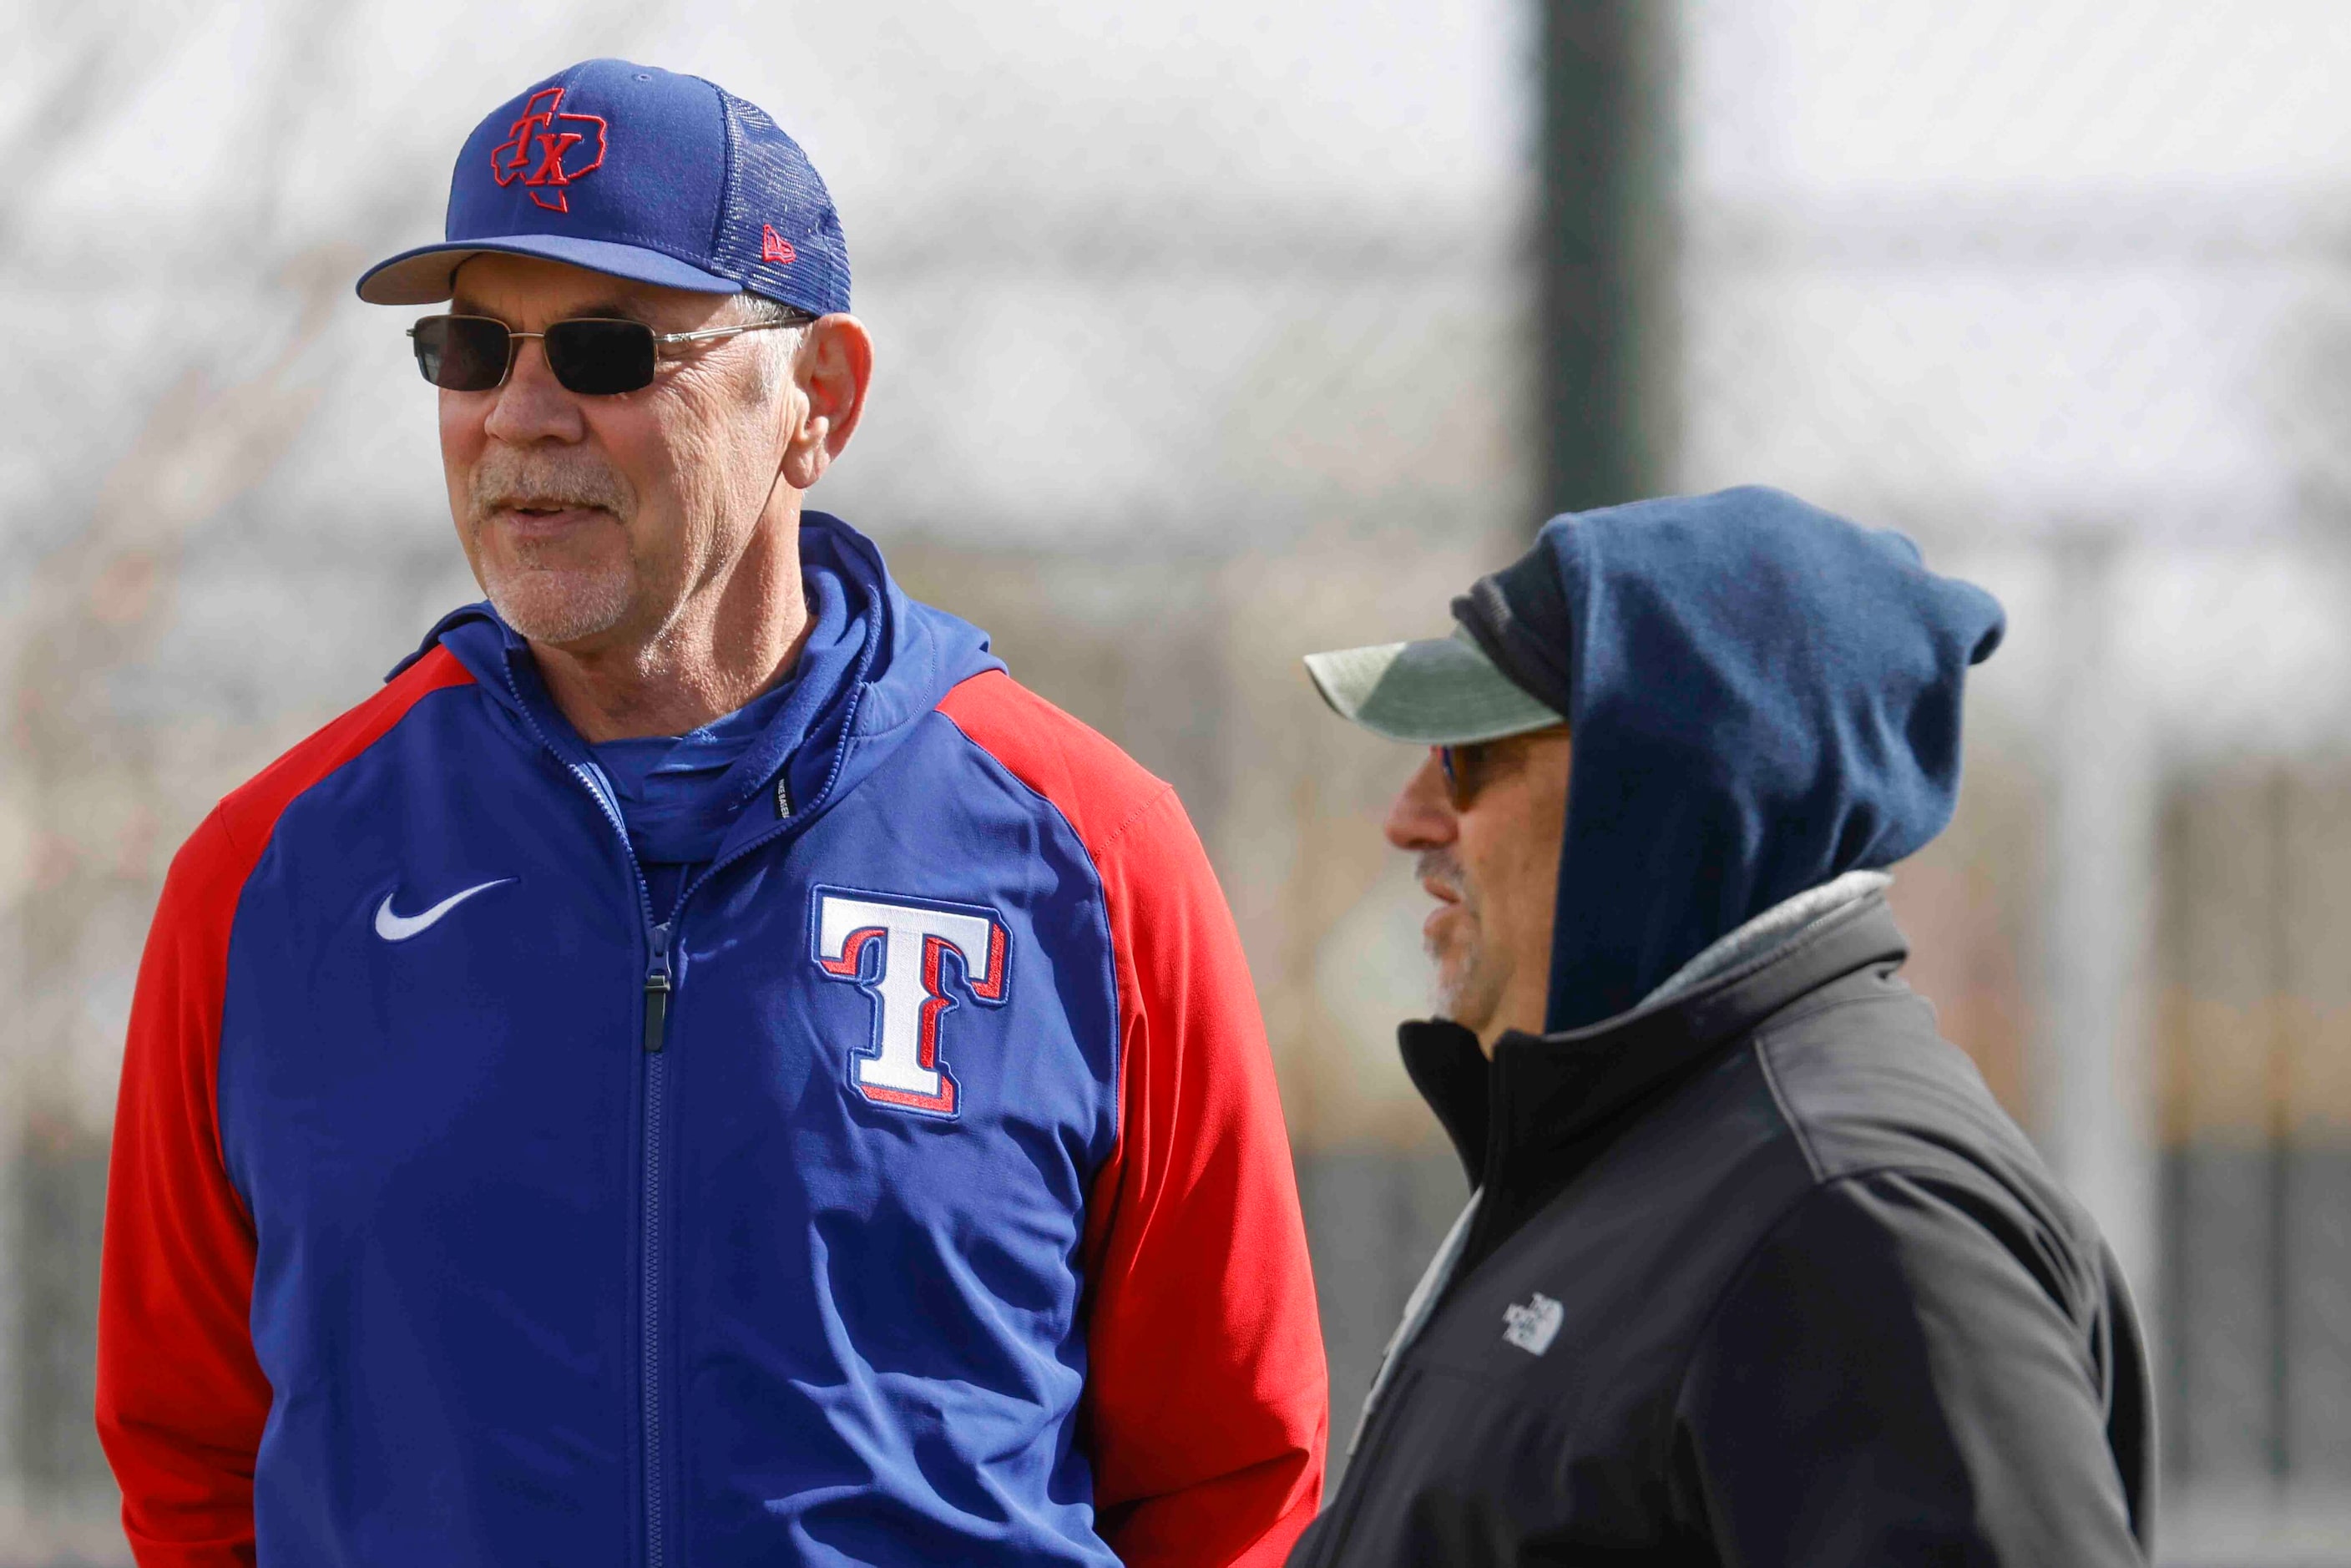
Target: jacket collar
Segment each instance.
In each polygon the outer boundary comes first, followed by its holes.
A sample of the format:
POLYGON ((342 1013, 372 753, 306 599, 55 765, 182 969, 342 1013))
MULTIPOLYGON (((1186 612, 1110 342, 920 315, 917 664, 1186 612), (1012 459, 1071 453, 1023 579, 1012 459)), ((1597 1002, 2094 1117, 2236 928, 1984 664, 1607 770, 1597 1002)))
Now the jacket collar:
MULTIPOLYGON (((841 519, 813 510, 801 515, 800 563, 813 611, 838 604, 843 622, 837 636, 811 639, 794 674, 794 690, 762 736, 728 772, 727 789, 746 804, 766 792, 780 771, 785 787, 777 809, 804 818, 844 796, 872 770, 955 685, 984 671, 1004 668, 981 631, 942 611, 911 601, 890 577, 877 547, 841 519)), ((486 602, 459 608, 435 624, 416 651, 390 673, 391 679, 439 644, 472 672, 486 697, 571 768, 589 767, 591 754, 548 695, 528 644, 486 602)), ((771 824, 772 818, 747 810, 720 849, 726 854, 771 824)))
POLYGON ((1655 1092, 1686 1077, 1780 1009, 1836 979, 1867 967, 1907 958, 1908 947, 1878 890, 1818 919, 1787 940, 1693 987, 1588 1027, 1548 1035, 1504 1034, 1489 1062, 1471 1030, 1447 1020, 1407 1022, 1398 1037, 1406 1071, 1447 1131, 1474 1186, 1489 1189, 1583 1138, 1655 1092))

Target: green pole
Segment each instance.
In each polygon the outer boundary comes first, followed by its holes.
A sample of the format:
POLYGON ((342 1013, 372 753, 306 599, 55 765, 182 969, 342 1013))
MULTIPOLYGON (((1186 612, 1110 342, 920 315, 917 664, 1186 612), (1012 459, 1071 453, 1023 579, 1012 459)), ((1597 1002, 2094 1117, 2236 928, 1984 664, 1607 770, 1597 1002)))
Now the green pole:
POLYGON ((1669 483, 1674 427, 1672 389, 1673 215, 1668 209, 1672 102, 1671 45, 1677 7, 1662 0, 1541 0, 1541 114, 1535 267, 1540 354, 1536 389, 1542 516, 1630 500, 1669 483))

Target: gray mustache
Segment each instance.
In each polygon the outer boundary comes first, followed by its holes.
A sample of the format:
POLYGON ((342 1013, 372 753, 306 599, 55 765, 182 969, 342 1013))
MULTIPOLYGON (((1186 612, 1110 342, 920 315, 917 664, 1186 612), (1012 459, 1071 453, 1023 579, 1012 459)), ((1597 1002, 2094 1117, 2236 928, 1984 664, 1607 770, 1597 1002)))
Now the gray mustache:
POLYGON ((475 469, 469 482, 469 499, 477 517, 501 507, 524 506, 601 508, 625 519, 631 511, 632 498, 624 484, 602 467, 563 467, 494 453, 475 469))
POLYGON ((1458 859, 1453 853, 1442 850, 1424 851, 1416 859, 1416 875, 1419 880, 1437 883, 1466 901, 1468 891, 1458 859))

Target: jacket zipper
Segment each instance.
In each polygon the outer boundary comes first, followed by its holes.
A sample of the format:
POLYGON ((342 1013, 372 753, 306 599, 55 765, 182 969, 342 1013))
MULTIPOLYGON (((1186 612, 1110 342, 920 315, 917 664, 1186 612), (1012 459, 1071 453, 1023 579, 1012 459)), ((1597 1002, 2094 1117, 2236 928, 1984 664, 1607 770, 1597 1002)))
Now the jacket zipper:
MULTIPOLYGON (((644 1441, 643 1501, 648 1568, 662 1568, 666 1560, 665 1465, 660 1373, 664 1298, 662 1277, 665 1249, 663 1197, 667 1063, 666 1029, 678 982, 672 963, 673 938, 686 902, 715 873, 762 846, 807 826, 806 811, 796 815, 785 781, 779 777, 776 795, 779 821, 715 861, 681 888, 668 922, 655 922, 649 889, 620 810, 592 766, 566 759, 531 715, 508 663, 505 674, 518 714, 549 753, 585 788, 618 836, 636 889, 648 959, 643 983, 643 1113, 641 1128, 643 1175, 640 1192, 641 1416, 644 1441)), ((852 731, 862 702, 866 663, 861 663, 843 723, 844 734, 852 731)), ((843 761, 839 755, 814 799, 828 797, 843 761)))
POLYGON ((661 1385, 665 1229, 663 1220, 667 1059, 664 1049, 669 998, 674 989, 669 947, 672 925, 659 923, 649 928, 651 959, 644 981, 643 1013, 644 1082, 643 1132, 643 1160, 641 1201, 641 1404, 644 1437, 646 1540, 648 1568, 661 1568, 665 1559, 665 1465, 661 1385))
MULTIPOLYGON (((650 894, 618 810, 591 775, 582 774, 621 836, 637 881, 647 925, 649 961, 643 982, 644 1107, 641 1248, 642 1416, 646 1448, 644 1500, 648 1568, 664 1568, 667 1500, 660 1480, 665 1471, 660 1371, 665 1252, 663 1192, 667 1063, 666 1031, 669 1011, 678 986, 671 957, 674 931, 690 897, 717 872, 758 849, 805 826, 805 818, 794 818, 785 780, 778 779, 776 794, 779 821, 711 862, 680 889, 668 923, 653 922, 650 894)), ((848 722, 852 722, 862 687, 852 697, 848 722)))
POLYGON ((643 1502, 647 1568, 662 1568, 666 1559, 666 1468, 661 1371, 664 1296, 662 1289, 665 1244, 663 1202, 665 1173, 666 1030, 671 1000, 676 988, 671 956, 674 927, 684 900, 682 894, 668 923, 654 920, 650 893, 620 811, 595 772, 584 765, 566 765, 590 792, 618 835, 636 888, 648 957, 643 981, 640 1225, 640 1410, 643 1438, 643 1502))
POLYGON ((643 1164, 640 1188, 640 1410, 643 1437, 642 1504, 645 1524, 645 1553, 648 1568, 661 1568, 666 1558, 666 1517, 660 1367, 662 1313, 661 1268, 665 1239, 663 1221, 664 1155, 667 1065, 664 1047, 669 1007, 676 986, 670 956, 674 925, 691 887, 683 890, 668 924, 654 920, 649 887, 628 835, 624 818, 592 765, 566 758, 538 724, 522 695, 509 662, 505 672, 517 713, 542 746, 589 794, 616 834, 636 893, 641 929, 649 956, 643 977, 643 1089, 640 1133, 643 1164))
POLYGON ((664 1052, 669 997, 674 988, 668 948, 670 927, 665 924, 651 927, 651 963, 644 979, 644 1009, 643 1051, 656 1057, 664 1052))

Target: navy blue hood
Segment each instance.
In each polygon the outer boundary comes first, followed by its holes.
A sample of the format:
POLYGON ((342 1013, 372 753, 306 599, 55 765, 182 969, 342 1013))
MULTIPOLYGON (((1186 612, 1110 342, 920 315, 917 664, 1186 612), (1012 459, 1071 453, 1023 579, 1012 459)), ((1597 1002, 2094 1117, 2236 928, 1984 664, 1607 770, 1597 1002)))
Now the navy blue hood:
POLYGON ((1506 674, 1568 717, 1573 742, 1545 1030, 1576 1029, 1625 1011, 1709 944, 1775 904, 1850 870, 1886 867, 1921 848, 1949 823, 1959 787, 1964 673, 1996 649, 2005 627, 2001 605, 1978 587, 1928 571, 1917 547, 1896 532, 1865 530, 1779 491, 1751 486, 1703 497, 1647 501, 1552 519, 1530 554, 1455 602, 1455 614, 1506 674))

